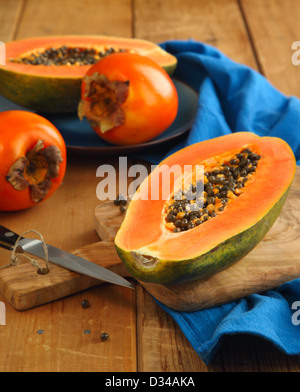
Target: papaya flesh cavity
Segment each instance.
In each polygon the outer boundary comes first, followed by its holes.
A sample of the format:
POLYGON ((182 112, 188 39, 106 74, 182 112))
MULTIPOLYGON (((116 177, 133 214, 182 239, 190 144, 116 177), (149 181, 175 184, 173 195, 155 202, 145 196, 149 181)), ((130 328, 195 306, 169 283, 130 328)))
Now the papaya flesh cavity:
POLYGON ((125 51, 147 56, 164 68, 171 76, 177 65, 177 58, 154 43, 145 40, 102 36, 73 36, 62 36, 30 38, 6 43, 6 64, 0 67, 0 94, 17 104, 36 111, 59 113, 70 112, 76 112, 81 95, 81 85, 82 79, 91 65, 108 55, 116 52, 125 51))
POLYGON ((12 62, 30 65, 63 66, 65 65, 70 66, 82 66, 95 64, 96 62, 113 53, 120 52, 124 52, 127 50, 121 48, 115 49, 112 47, 105 47, 101 50, 93 48, 77 47, 68 47, 65 45, 55 48, 51 47, 26 53, 16 58, 9 59, 12 62))
POLYGON ((167 285, 177 284, 208 277, 240 260, 256 246, 270 229, 280 213, 295 173, 296 164, 294 155, 288 144, 281 139, 272 137, 261 137, 249 132, 238 132, 192 145, 174 153, 157 166, 143 182, 129 204, 125 218, 115 238, 115 246, 120 258, 133 276, 142 281, 167 285), (165 174, 170 174, 170 168, 174 169, 168 179, 170 187, 166 198, 160 190, 165 189, 166 179, 165 174), (160 188, 159 197, 153 197, 157 188, 160 188), (197 176, 197 170, 202 170, 202 176, 197 176))

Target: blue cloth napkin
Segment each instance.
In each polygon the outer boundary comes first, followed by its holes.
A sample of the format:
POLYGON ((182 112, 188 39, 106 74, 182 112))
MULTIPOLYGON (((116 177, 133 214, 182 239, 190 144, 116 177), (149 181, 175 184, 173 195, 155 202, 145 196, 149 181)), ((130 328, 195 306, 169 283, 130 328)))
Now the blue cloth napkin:
MULTIPOLYGON (((295 97, 287 97, 275 88, 261 75, 247 66, 236 63, 211 46, 191 40, 186 41, 167 41, 160 45, 178 58, 178 65, 174 76, 187 83, 199 92, 199 98, 197 115, 193 126, 186 139, 169 151, 148 156, 149 161, 156 163, 175 151, 193 143, 233 132, 250 131, 262 136, 275 136, 284 139, 293 149, 298 164, 300 164, 300 100, 295 97)), ((300 305, 300 279, 286 283, 277 289, 258 294, 254 294, 230 303, 205 310, 190 312, 177 312, 157 301, 160 306, 173 318, 203 361, 207 364, 212 360, 225 335, 242 334, 251 334, 265 339, 287 354, 300 355, 300 314, 298 318, 297 310, 300 305)))

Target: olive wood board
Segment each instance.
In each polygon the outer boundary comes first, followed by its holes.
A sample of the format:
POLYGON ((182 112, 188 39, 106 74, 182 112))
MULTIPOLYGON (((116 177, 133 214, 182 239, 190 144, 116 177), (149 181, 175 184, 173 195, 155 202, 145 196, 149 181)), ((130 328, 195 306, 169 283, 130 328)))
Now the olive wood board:
MULTIPOLYGON (((208 278, 174 286, 168 286, 139 282, 146 290, 158 300, 171 308, 182 311, 190 311, 203 309, 229 302, 246 296, 253 293, 257 293, 277 287, 285 282, 300 277, 300 168, 297 167, 296 175, 282 212, 269 232, 261 242, 244 258, 230 267, 213 275, 208 278)), ((0 292, 8 302, 17 310, 26 310, 59 299, 102 283, 101 281, 77 274, 50 263, 50 272, 46 275, 39 275, 29 262, 11 267, 0 270, 0 292)), ((81 248, 72 252, 117 273, 124 277, 131 277, 116 253, 113 240, 124 216, 112 201, 100 203, 95 212, 95 229, 102 241, 81 248)))

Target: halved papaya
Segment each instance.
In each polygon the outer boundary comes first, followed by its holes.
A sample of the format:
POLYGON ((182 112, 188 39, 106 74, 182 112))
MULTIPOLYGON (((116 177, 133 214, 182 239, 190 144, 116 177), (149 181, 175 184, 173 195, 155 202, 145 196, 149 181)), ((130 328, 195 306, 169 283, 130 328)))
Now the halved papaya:
POLYGON ((295 173, 295 157, 289 145, 281 139, 273 137, 261 137, 249 132, 239 132, 194 144, 179 151, 168 157, 149 174, 130 201, 125 218, 115 238, 115 246, 119 256, 131 274, 140 281, 169 285, 205 278, 232 265, 243 257, 257 245, 273 225, 283 206, 295 173), (169 180, 170 186, 167 190, 165 185, 169 180), (202 170, 202 175, 197 177, 197 172, 202 170))
POLYGON ((0 66, 0 94, 19 105, 31 109, 44 112, 76 112, 80 96, 81 82, 89 67, 104 56, 120 51, 128 51, 149 57, 160 65, 171 75, 177 66, 177 58, 170 54, 154 43, 145 40, 102 36, 55 36, 53 37, 39 37, 13 41, 6 44, 6 65, 0 66))

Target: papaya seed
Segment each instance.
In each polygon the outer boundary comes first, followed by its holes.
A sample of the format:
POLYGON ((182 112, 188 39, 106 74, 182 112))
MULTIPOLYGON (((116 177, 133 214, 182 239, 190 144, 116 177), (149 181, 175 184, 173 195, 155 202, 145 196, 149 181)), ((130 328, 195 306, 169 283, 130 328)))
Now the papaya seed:
POLYGON ((192 229, 222 213, 232 201, 241 195, 245 190, 245 183, 250 180, 253 180, 253 175, 255 175, 256 169, 261 156, 255 153, 248 147, 243 149, 238 153, 225 159, 216 159, 216 163, 214 168, 205 167, 204 178, 204 190, 201 194, 197 194, 193 197, 197 189, 197 184, 191 183, 186 190, 177 191, 171 198, 171 203, 167 203, 165 207, 165 215, 166 227, 174 233, 178 233, 184 231, 192 229))
POLYGON ((98 61, 110 54, 118 52, 124 52, 126 49, 116 49, 112 47, 105 48, 102 50, 98 50, 94 48, 74 47, 68 47, 64 45, 60 47, 51 47, 41 51, 32 52, 14 59, 9 60, 13 62, 28 64, 31 65, 45 65, 49 66, 52 65, 56 66, 69 65, 75 65, 79 66, 86 65, 90 65, 94 64, 98 61))

